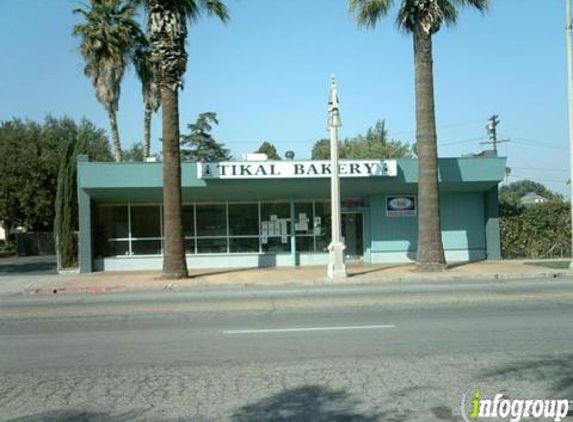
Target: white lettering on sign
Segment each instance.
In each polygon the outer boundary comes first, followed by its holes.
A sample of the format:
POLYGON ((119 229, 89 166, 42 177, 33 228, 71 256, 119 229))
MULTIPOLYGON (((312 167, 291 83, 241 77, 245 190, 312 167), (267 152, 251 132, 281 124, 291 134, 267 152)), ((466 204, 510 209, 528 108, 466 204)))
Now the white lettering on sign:
MULTIPOLYGON (((230 162, 208 163, 197 163, 198 173, 198 179, 242 179, 265 178, 323 178, 331 176, 331 166, 330 161, 286 161, 284 162, 230 162)), ((393 160, 382 160, 378 161, 368 160, 353 160, 349 161, 340 161, 339 166, 339 177, 397 177, 397 162, 393 160)))

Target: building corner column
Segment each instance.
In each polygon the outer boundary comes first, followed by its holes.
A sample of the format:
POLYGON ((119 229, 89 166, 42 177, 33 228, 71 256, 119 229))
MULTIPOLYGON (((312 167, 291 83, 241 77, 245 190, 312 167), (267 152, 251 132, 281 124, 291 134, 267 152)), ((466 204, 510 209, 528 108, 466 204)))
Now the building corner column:
POLYGON ((93 269, 92 242, 92 227, 91 198, 81 187, 81 170, 80 172, 82 162, 88 162, 89 158, 84 155, 77 156, 78 172, 77 170, 78 199, 78 213, 79 223, 78 246, 78 255, 79 273, 91 273, 93 269))
POLYGON ((501 241, 499 221, 499 210, 498 187, 497 185, 485 193, 485 225, 486 247, 486 260, 502 260, 501 247, 501 241))

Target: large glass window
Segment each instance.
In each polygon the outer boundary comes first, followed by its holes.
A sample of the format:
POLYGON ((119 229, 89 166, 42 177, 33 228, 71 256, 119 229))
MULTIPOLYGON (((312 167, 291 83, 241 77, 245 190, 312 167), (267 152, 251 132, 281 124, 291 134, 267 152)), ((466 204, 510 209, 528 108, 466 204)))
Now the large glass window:
POLYGON ((257 203, 249 204, 237 204, 229 203, 228 207, 229 215, 229 236, 246 235, 252 235, 259 236, 259 208, 257 203))
POLYGON ((128 206, 103 206, 98 208, 97 217, 97 232, 105 239, 112 239, 129 238, 128 212, 128 206))
POLYGON ((122 241, 108 240, 105 244, 105 249, 101 256, 122 256, 129 255, 129 241, 122 241))
POLYGON ((290 251, 290 204, 285 202, 279 202, 275 203, 261 203, 261 244, 263 252, 273 252, 278 253, 290 251))
POLYGON ((161 225, 160 206, 130 206, 131 230, 131 237, 136 238, 161 238, 161 225))
POLYGON ((161 240, 132 240, 132 255, 157 255, 162 253, 161 240))
POLYGON ((315 250, 314 245, 314 236, 304 235, 302 236, 297 236, 296 239, 296 248, 297 252, 312 252, 315 250))
POLYGON ((255 237, 250 237, 230 238, 230 253, 254 253, 259 252, 259 236, 255 237))
POLYGON ((227 236, 227 221, 226 204, 199 204, 196 206, 197 230, 197 236, 202 237, 223 236, 227 236))
POLYGON ((317 202, 314 203, 314 208, 315 212, 313 224, 313 229, 315 237, 315 246, 317 252, 326 252, 331 240, 331 211, 330 202, 317 202))
MULTIPOLYGON (((330 239, 331 227, 330 204, 324 201, 295 202, 295 215, 291 222, 290 203, 284 202, 195 204, 189 204, 182 207, 182 215, 186 254, 203 253, 289 253, 291 248, 291 228, 296 235, 296 248, 298 252, 326 252, 330 239)), ((95 241, 95 249, 98 256, 157 255, 162 253, 163 236, 161 219, 162 215, 160 205, 99 206, 95 213, 96 228, 95 241)))
POLYGON ((195 227, 194 206, 192 205, 184 205, 182 208, 182 219, 184 234, 186 238, 195 236, 195 227))
POLYGON ((96 256, 115 256, 120 255, 124 256, 129 254, 129 241, 128 206, 101 206, 96 209, 95 215, 94 247, 96 256), (120 241, 116 239, 125 239, 120 241))
POLYGON ((194 239, 185 239, 185 253, 188 254, 195 254, 196 252, 195 246, 196 240, 196 239, 192 238, 194 239))
POLYGON ((227 237, 221 238, 197 238, 197 253, 227 253, 227 237))

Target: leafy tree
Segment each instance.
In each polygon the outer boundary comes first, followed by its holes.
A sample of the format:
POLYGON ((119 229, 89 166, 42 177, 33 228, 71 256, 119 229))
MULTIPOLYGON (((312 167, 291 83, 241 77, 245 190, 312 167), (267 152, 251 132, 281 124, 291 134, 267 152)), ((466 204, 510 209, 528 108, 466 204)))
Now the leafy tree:
POLYGON ((103 140, 107 146, 108 144, 103 131, 84 119, 74 132, 73 138, 67 140, 61 157, 57 181, 57 191, 55 197, 55 208, 54 231, 55 244, 60 257, 60 263, 62 267, 69 267, 76 266, 78 253, 75 233, 79 228, 77 186, 77 155, 87 155, 93 160, 102 155, 102 151, 95 150, 93 146, 102 145, 103 140))
POLYGON ((260 146, 256 153, 262 153, 266 154, 269 160, 281 160, 281 158, 277 151, 275 146, 271 143, 266 141, 264 141, 260 146))
POLYGON ((501 186, 499 193, 500 203, 507 206, 519 206, 519 200, 528 193, 533 192, 551 201, 563 201, 563 196, 560 194, 552 191, 542 184, 531 180, 522 180, 514 182, 507 185, 501 186))
MULTIPOLYGON (((486 10, 490 0, 401 0, 396 24, 406 32, 412 34, 414 51, 416 106, 416 137, 419 166, 418 199, 419 203, 419 227, 417 261, 418 269, 424 271, 442 271, 445 267, 445 259, 441 234, 439 203, 437 152, 437 139, 434 102, 432 38, 439 30, 442 24, 455 25, 458 14, 455 6, 471 6, 482 12, 486 10)), ((386 15, 393 4, 394 0, 349 0, 349 12, 354 14, 359 26, 374 27, 380 19, 386 15)))
POLYGON ((189 145, 190 149, 183 148, 181 152, 183 157, 187 160, 201 162, 210 162, 229 161, 231 158, 230 151, 226 149, 212 137, 210 133, 213 124, 218 124, 216 113, 211 112, 207 112, 199 115, 195 123, 187 125, 192 133, 182 136, 181 144, 185 147, 189 145))
POLYGON ((135 20, 136 9, 122 0, 90 0, 90 8, 76 8, 73 13, 83 15, 85 22, 74 26, 73 35, 81 38, 80 51, 85 62, 84 73, 90 78, 98 100, 108 113, 113 139, 114 156, 116 161, 121 161, 121 146, 116 114, 118 110, 121 81, 130 62, 136 44, 143 36, 138 24, 135 20))
POLYGON ((128 162, 141 162, 145 161, 144 156, 144 146, 140 143, 134 143, 131 148, 132 149, 126 150, 122 150, 122 157, 123 161, 128 162))
MULTIPOLYGON (((342 159, 367 159, 396 158, 409 157, 413 155, 409 144, 394 140, 388 140, 388 134, 383 120, 377 122, 374 126, 369 128, 364 135, 359 135, 352 138, 348 138, 343 141, 339 142, 339 157, 342 159)), ((330 159, 330 140, 325 139, 316 142, 312 150, 312 159, 330 159)))
POLYGON ((345 141, 345 154, 346 158, 362 159, 369 158, 398 158, 411 156, 410 146, 394 140, 388 140, 388 133, 385 127, 385 121, 378 121, 374 126, 368 129, 365 135, 359 135, 356 137, 345 141))
POLYGON ((155 73, 155 69, 151 60, 151 47, 145 37, 140 39, 135 50, 134 59, 134 66, 139 79, 142 85, 142 93, 144 101, 145 114, 144 117, 144 139, 142 155, 142 162, 150 156, 150 145, 151 123, 152 114, 158 110, 161 100, 159 87, 155 73))
POLYGON ((219 17, 225 23, 229 18, 226 6, 219 0, 131 0, 136 4, 144 5, 147 11, 148 39, 152 47, 152 60, 156 67, 155 72, 160 89, 163 119, 162 131, 163 147, 163 191, 165 246, 162 276, 169 279, 183 278, 188 276, 185 254, 182 219, 180 148, 178 93, 187 64, 186 42, 187 36, 187 23, 196 22, 203 12, 219 17))
MULTIPOLYGON (((311 153, 311 158, 314 160, 325 160, 330 159, 330 140, 324 138, 314 143, 311 153)), ((339 154, 339 158, 342 159, 346 158, 344 154, 344 145, 340 140, 338 144, 339 154)))
MULTIPOLYGON (((76 143, 80 132, 88 139, 89 152, 92 158, 102 161, 112 160, 109 145, 103 131, 86 120, 82 121, 79 126, 72 120, 68 118, 57 119, 52 117, 47 117, 43 125, 30 121, 15 119, 0 123, 0 185, 0 220, 9 231, 10 227, 21 226, 29 230, 52 231, 54 222, 54 202, 56 195, 57 179, 62 157, 68 145, 76 143)), ((73 205, 73 198, 69 205, 73 205)))

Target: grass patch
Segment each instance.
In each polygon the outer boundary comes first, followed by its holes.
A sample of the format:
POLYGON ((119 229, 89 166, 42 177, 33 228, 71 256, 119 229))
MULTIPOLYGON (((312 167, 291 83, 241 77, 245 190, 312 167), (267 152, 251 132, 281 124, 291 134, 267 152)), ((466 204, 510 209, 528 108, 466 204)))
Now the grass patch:
POLYGON ((553 261, 534 261, 528 262, 525 264, 531 265, 540 266, 553 269, 569 269, 570 261, 568 260, 557 260, 553 261))

